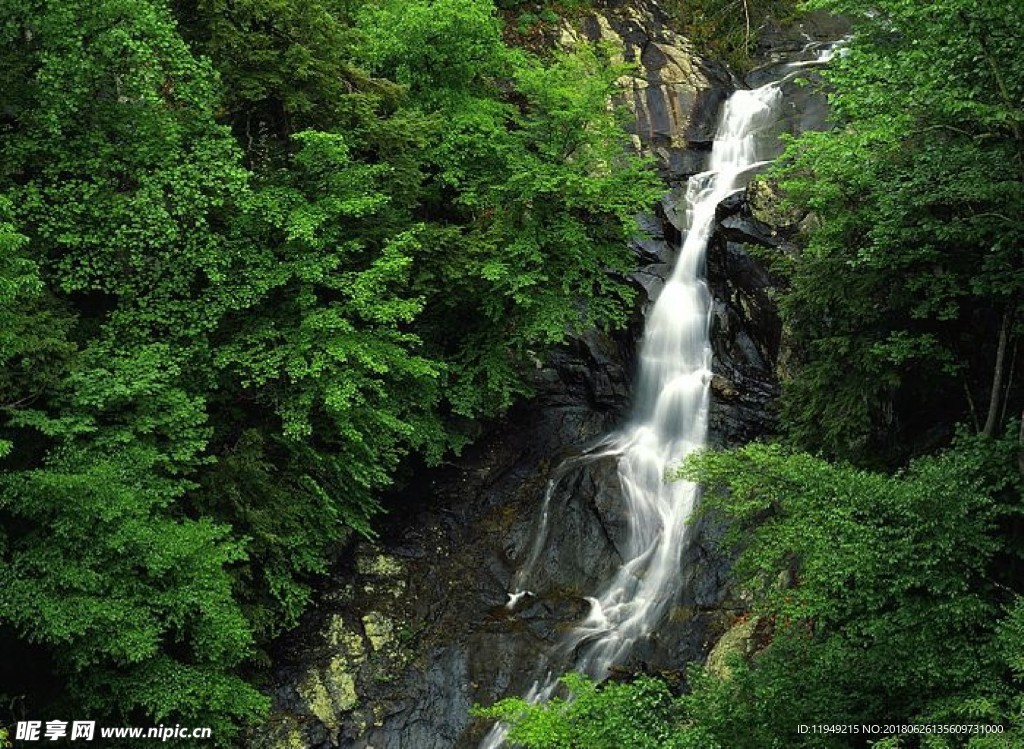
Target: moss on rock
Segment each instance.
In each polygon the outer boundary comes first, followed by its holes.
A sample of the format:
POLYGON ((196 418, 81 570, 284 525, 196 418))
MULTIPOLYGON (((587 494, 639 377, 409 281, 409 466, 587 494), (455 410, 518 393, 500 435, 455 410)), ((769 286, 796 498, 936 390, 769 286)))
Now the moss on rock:
POLYGON ((754 650, 754 636, 758 621, 755 617, 738 620, 724 633, 709 654, 706 663, 706 667, 709 672, 723 679, 728 679, 731 675, 730 663, 735 657, 747 658, 754 650))
POLYGON ((784 198, 777 184, 771 180, 760 178, 752 181, 747 188, 747 197, 752 216, 757 220, 772 227, 784 230, 796 226, 806 216, 803 212, 785 205, 784 198))
POLYGON ((404 571, 402 563, 392 556, 382 553, 370 554, 360 554, 356 561, 357 571, 362 575, 390 578, 400 577, 404 571))
POLYGON ((337 656, 330 661, 324 669, 312 669, 296 689, 310 712, 331 731, 336 731, 340 726, 340 715, 355 708, 359 701, 354 674, 350 673, 347 661, 343 656, 337 656))
POLYGON ((380 653, 396 642, 394 623, 389 618, 377 611, 372 611, 362 617, 364 630, 373 650, 380 653))

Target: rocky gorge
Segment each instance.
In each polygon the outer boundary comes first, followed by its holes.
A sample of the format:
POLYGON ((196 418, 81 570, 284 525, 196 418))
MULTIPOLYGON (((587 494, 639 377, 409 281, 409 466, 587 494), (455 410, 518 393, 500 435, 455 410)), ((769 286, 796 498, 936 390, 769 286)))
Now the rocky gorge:
MULTIPOLYGON (((630 326, 619 332, 588 331, 537 363, 533 376, 534 396, 494 423, 461 456, 438 468, 423 468, 390 498, 378 540, 358 542, 342 555, 336 573, 299 629, 284 640, 275 656, 273 716, 248 743, 267 748, 441 749, 476 746, 487 727, 469 716, 470 707, 527 690, 540 654, 588 608, 582 596, 606 577, 619 557, 623 528, 615 461, 565 462, 622 421, 629 406, 636 348, 647 306, 663 285, 685 229, 680 207, 686 178, 700 170, 714 134, 720 106, 733 89, 758 85, 777 73, 779 66, 813 53, 813 42, 838 38, 842 25, 818 18, 770 37, 760 65, 743 80, 725 67, 700 57, 686 39, 671 30, 657 4, 641 0, 588 15, 560 32, 563 45, 579 39, 610 42, 636 71, 622 80, 622 101, 634 114, 633 142, 653 157, 666 183, 667 196, 642 223, 647 236, 635 242, 637 299, 630 326), (506 608, 511 578, 531 546, 541 500, 550 491, 550 534, 536 564, 532 595, 513 610, 506 608)), ((713 368, 710 440, 713 445, 737 445, 771 431, 784 340, 771 295, 772 280, 751 248, 786 251, 789 226, 772 217, 770 194, 735 195, 719 205, 717 229, 708 249, 707 276, 713 299, 713 368)), ((699 524, 686 553, 686 575, 665 626, 623 665, 623 671, 680 672, 688 662, 705 659, 744 606, 739 592, 727 586, 728 561, 716 548, 717 527, 710 521, 699 524)), ((793 133, 823 125, 826 114, 821 96, 795 84, 786 84, 782 129, 793 133)))

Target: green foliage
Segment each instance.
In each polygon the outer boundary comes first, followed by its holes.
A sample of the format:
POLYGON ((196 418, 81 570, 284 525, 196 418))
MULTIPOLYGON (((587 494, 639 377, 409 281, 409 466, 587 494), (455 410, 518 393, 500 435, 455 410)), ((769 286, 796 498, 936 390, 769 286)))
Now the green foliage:
POLYGON ((665 682, 651 677, 641 677, 629 684, 611 682, 600 686, 577 674, 569 674, 561 680, 570 693, 566 698, 555 697, 545 703, 531 704, 520 698, 506 699, 489 708, 473 710, 475 715, 511 723, 509 740, 528 749, 573 749, 578 746, 593 749, 616 749, 621 746, 642 749, 714 749, 714 745, 696 742, 696 736, 689 731, 681 731, 679 710, 674 697, 665 682))
POLYGON ((525 392, 521 369, 538 348, 562 341, 569 332, 620 322, 633 291, 613 273, 625 270, 631 261, 624 242, 635 229, 632 219, 658 192, 656 175, 624 152, 617 116, 605 109, 619 71, 590 48, 557 57, 547 66, 501 44, 498 21, 477 2, 461 0, 449 6, 423 3, 383 3, 364 16, 371 70, 404 82, 435 128, 426 155, 434 175, 418 213, 426 223, 421 262, 414 270, 414 289, 426 298, 423 338, 439 347, 437 357, 449 362, 447 391, 453 410, 465 415, 496 412, 525 392), (432 34, 459 37, 459 44, 446 48, 431 44, 432 34), (514 103, 500 93, 502 87, 514 89, 514 103))
POLYGON ((364 7, 359 24, 367 39, 360 51, 361 57, 369 63, 370 69, 406 86, 428 106, 456 98, 487 92, 494 85, 495 77, 510 74, 512 60, 519 55, 502 44, 500 22, 491 5, 474 0, 448 0, 436 4, 419 1, 406 3, 395 0, 383 0, 364 7))
POLYGON ((1005 593, 996 556, 1006 542, 999 534, 1001 520, 1020 513, 1021 478, 1015 469, 1014 442, 965 437, 955 449, 917 461, 896 477, 876 474, 763 445, 752 445, 736 452, 703 455, 687 469, 687 476, 700 478, 712 490, 706 506, 727 518, 742 550, 735 573, 755 599, 754 611, 768 627, 768 642, 748 666, 733 673, 733 705, 716 730, 717 735, 751 735, 749 747, 773 745, 799 724, 845 723, 1003 721, 1010 715, 1011 684, 1002 679, 1007 656, 1000 654, 998 625, 1005 593), (987 715, 975 714, 982 701, 991 707, 987 715))
MULTIPOLYGON (((10 221, 12 206, 8 200, 0 198, 0 365, 0 390, 5 408, 32 401, 53 385, 73 347, 67 340, 68 321, 58 305, 46 292, 40 275, 38 263, 29 258, 24 250, 29 239, 18 232, 10 221)), ((0 458, 11 450, 12 444, 9 439, 0 439, 0 458)))
POLYGON ((171 722, 210 725, 222 743, 265 710, 267 702, 248 682, 268 640, 295 624, 335 552, 355 535, 371 536, 382 493, 411 452, 431 461, 465 443, 464 418, 497 413, 529 390, 524 375, 536 357, 577 330, 620 323, 631 294, 621 275, 628 267, 632 218, 658 197, 653 170, 627 153, 617 114, 606 108, 618 71, 591 49, 544 64, 504 45, 496 10, 484 0, 264 2, 121 0, 7 0, 0 5, 0 451, 0 575, 3 631, 40 647, 54 663, 64 705, 114 723, 171 722))
POLYGON ((1012 326, 1024 283, 1019 248, 1024 236, 1024 139, 1021 134, 1024 75, 1015 41, 1023 30, 1021 16, 1004 3, 951 0, 929 5, 895 1, 882 4, 836 0, 813 5, 859 18, 857 35, 827 72, 836 127, 828 132, 805 134, 791 145, 779 176, 792 205, 821 217, 799 255, 779 260, 776 268, 790 283, 780 302, 790 338, 800 359, 799 373, 787 386, 783 413, 798 444, 833 456, 862 460, 871 454, 898 459, 906 450, 907 432, 922 431, 917 414, 939 412, 947 423, 970 416, 980 430, 993 399, 999 407, 1005 380, 993 392, 995 353, 1001 328, 1010 330, 1008 349, 1017 339, 1012 326))
POLYGON ((253 646, 249 625, 235 604, 228 567, 245 557, 245 550, 222 524, 186 516, 176 505, 191 486, 187 476, 207 461, 203 454, 210 434, 202 400, 191 381, 199 337, 211 328, 218 310, 213 288, 231 265, 215 227, 245 183, 230 136, 214 123, 212 77, 177 37, 170 17, 148 2, 113 1, 83 4, 8 3, 3 20, 5 112, 10 112, 1 144, 6 204, 26 241, 4 242, 13 271, 5 302, 22 308, 8 315, 6 355, 18 363, 5 378, 6 427, 16 440, 0 485, 0 510, 4 518, 0 574, 5 592, 4 620, 26 640, 48 646, 67 684, 66 698, 98 714, 186 719, 216 726, 223 741, 231 737, 234 721, 254 718, 267 702, 236 675, 253 646), (38 370, 31 369, 35 355, 53 358, 38 370))
POLYGON ((479 395, 497 390, 497 406, 506 406, 520 388, 514 363, 527 360, 533 348, 563 341, 566 333, 621 322, 633 293, 620 277, 632 261, 623 244, 638 208, 656 192, 653 174, 631 168, 616 143, 616 118, 594 119, 586 115, 605 102, 617 71, 604 67, 593 51, 583 50, 572 56, 562 56, 549 68, 534 63, 517 72, 517 88, 529 103, 525 112, 505 111, 509 124, 499 141, 482 133, 475 117, 465 122, 454 121, 454 141, 443 145, 443 178, 460 185, 459 205, 482 216, 465 239, 470 250, 467 278, 455 282, 471 285, 461 297, 480 300, 477 313, 456 312, 461 319, 480 321, 474 333, 479 344, 467 349, 457 362, 462 381, 454 383, 453 399, 461 412, 489 410, 479 395), (473 167, 486 163, 487 171, 474 176, 473 167))
POLYGON ((523 13, 537 12, 541 17, 558 13, 565 14, 587 9, 594 5, 593 0, 543 0, 539 2, 531 0, 496 0, 495 5, 499 10, 513 10, 527 6, 531 9, 523 13))
POLYGON ((360 4, 351 0, 314 0, 305 2, 246 0, 172 0, 171 5, 187 42, 214 62, 221 82, 221 116, 227 117, 255 166, 280 149, 282 138, 307 128, 329 128, 351 116, 355 99, 373 99, 388 89, 385 81, 375 87, 351 62, 352 51, 359 41, 351 25, 351 15, 360 4), (354 89, 370 89, 355 97, 354 89))
POLYGON ((223 458, 208 472, 195 504, 202 513, 226 519, 249 538, 255 561, 244 573, 248 598, 264 603, 252 611, 262 635, 272 635, 294 622, 307 600, 309 587, 302 577, 325 571, 326 550, 347 537, 349 528, 369 536, 371 516, 381 509, 376 495, 411 445, 434 455, 447 443, 434 409, 439 399, 440 365, 417 353, 423 341, 408 328, 424 304, 408 292, 410 268, 420 243, 415 228, 379 243, 375 223, 390 201, 377 187, 384 168, 354 162, 341 135, 308 131, 296 137, 301 146, 292 159, 290 170, 252 197, 245 223, 268 249, 262 258, 254 253, 241 292, 253 298, 243 314, 228 316, 214 337, 213 367, 225 390, 253 400, 252 406, 240 412, 236 405, 216 397, 218 441, 225 444, 223 458), (319 518, 310 528, 308 517, 319 518))

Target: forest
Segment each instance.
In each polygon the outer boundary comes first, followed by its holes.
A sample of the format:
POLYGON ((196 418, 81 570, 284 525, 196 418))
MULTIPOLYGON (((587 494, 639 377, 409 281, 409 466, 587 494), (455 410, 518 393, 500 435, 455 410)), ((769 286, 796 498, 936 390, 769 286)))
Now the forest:
MULTIPOLYGON (((529 42, 528 31, 583 12, 594 3, 472 0, 0 0, 0 747, 26 717, 80 715, 112 725, 180 724, 213 727, 213 746, 241 746, 269 712, 265 683, 276 640, 297 626, 339 553, 357 538, 373 538, 389 492, 471 445, 485 423, 532 395, 527 374, 548 351, 584 330, 622 328, 634 304, 632 240, 666 188, 650 160, 626 148, 627 111, 607 105, 627 67, 599 45, 562 50, 529 42)), ((773 0, 671 0, 665 9, 707 54, 749 65, 758 19, 820 9, 852 19, 854 32, 825 74, 832 125, 797 137, 761 183, 776 197, 771 211, 800 251, 765 255, 791 359, 783 376, 777 433, 742 448, 696 455, 679 472, 706 487, 702 512, 726 521, 736 578, 749 595, 747 644, 719 667, 691 664, 682 683, 650 674, 596 684, 577 674, 564 677, 572 696, 533 706, 516 697, 478 711, 511 723, 511 740, 529 749, 848 747, 1024 747, 1024 388, 1024 78, 1024 13, 1006 0, 809 0, 801 5, 773 0), (999 725, 999 734, 903 736, 797 735, 797 724, 999 725)))

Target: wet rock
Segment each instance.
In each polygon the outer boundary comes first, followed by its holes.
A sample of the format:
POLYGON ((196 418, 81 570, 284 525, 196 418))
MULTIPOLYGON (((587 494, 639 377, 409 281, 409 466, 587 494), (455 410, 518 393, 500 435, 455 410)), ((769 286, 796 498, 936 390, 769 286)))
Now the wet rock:
POLYGON ((686 185, 672 187, 663 198, 659 206, 660 212, 668 226, 680 240, 687 230, 688 218, 686 212, 686 185))
POLYGON ((745 194, 741 192, 731 196, 720 204, 716 213, 720 232, 727 240, 738 243, 761 245, 767 247, 773 247, 780 244, 782 236, 778 227, 763 222, 754 217, 745 194))
POLYGON ((821 55, 850 34, 850 24, 844 19, 821 12, 806 13, 796 24, 781 29, 771 19, 762 33, 754 56, 764 62, 744 76, 746 87, 755 88, 769 82, 782 80, 781 86, 784 99, 783 109, 774 136, 785 134, 795 135, 805 131, 822 129, 828 125, 828 109, 824 82, 821 77, 821 55))
POLYGON ((672 265, 665 263, 651 263, 640 268, 631 276, 642 288, 647 298, 651 300, 655 300, 664 286, 666 280, 671 273, 672 265))
POLYGON ((721 399, 729 400, 733 399, 738 395, 738 391, 733 383, 720 374, 714 374, 712 378, 711 386, 713 394, 721 399))
MULTIPOLYGON (((841 39, 849 35, 851 29, 850 20, 821 11, 815 11, 805 14, 794 24, 783 26, 769 18, 765 29, 759 34, 758 47, 755 51, 755 57, 763 61, 767 65, 776 64, 813 57, 816 51, 829 42, 841 39)), ((746 79, 750 82, 751 78, 749 74, 746 79)))

